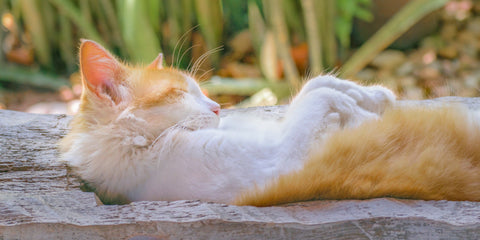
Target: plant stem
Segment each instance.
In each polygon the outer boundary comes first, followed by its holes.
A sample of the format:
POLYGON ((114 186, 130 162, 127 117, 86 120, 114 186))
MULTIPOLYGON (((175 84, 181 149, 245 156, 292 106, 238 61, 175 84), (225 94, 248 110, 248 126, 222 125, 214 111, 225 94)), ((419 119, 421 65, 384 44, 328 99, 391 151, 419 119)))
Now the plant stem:
MULTIPOLYGON (((8 10, 7 9, 6 5, 5 0, 0 0, 0 16, 2 16, 3 18, 4 11, 8 10)), ((4 57, 3 46, 0 46, 0 65, 2 65, 4 61, 4 57)), ((4 39, 3 37, 4 35, 4 31, 1 27, 0 29, 0 39, 3 43, 4 39)))
POLYGON ((146 1, 125 0, 121 9, 123 10, 122 16, 123 18, 122 34, 128 51, 132 61, 135 63, 147 63, 153 60, 161 51, 160 43, 158 37, 150 24, 146 8, 146 1))
POLYGON ((60 51, 60 55, 65 63, 67 67, 67 72, 72 73, 76 67, 74 50, 75 52, 75 45, 72 32, 71 23, 68 19, 64 14, 58 14, 58 20, 60 24, 60 29, 59 38, 60 38, 58 42, 60 51))
POLYGON ((92 22, 87 21, 80 13, 78 9, 73 5, 71 1, 57 0, 49 0, 52 4, 65 14, 80 30, 86 37, 95 41, 107 48, 109 48, 103 40, 98 32, 95 28, 92 22))
POLYGON ((253 0, 249 0, 248 3, 248 19, 249 31, 252 39, 252 43, 257 57, 260 56, 261 48, 261 46, 264 40, 266 33, 266 27, 258 6, 253 0))
POLYGON ((279 98, 289 97, 291 93, 291 89, 288 83, 284 82, 279 82, 267 81, 264 79, 235 79, 229 78, 213 77, 208 81, 201 84, 202 88, 208 91, 208 93, 212 95, 227 94, 247 96, 251 96, 262 89, 266 88, 270 88, 279 98))
POLYGON ((10 65, 0 65, 0 81, 7 82, 11 82, 17 84, 24 84, 32 86, 44 88, 53 90, 57 90, 64 86, 68 86, 68 80, 64 78, 57 76, 44 73, 37 70, 33 70, 29 67, 30 68, 21 67, 10 65))
POLYGON ((318 20, 321 24, 321 30, 320 30, 323 48, 324 63, 326 67, 331 68, 335 67, 337 59, 337 43, 334 25, 335 21, 336 13, 335 1, 331 0, 319 0, 315 2, 315 7, 317 10, 318 16, 318 20))
POLYGON ((319 74, 323 71, 322 50, 322 40, 320 36, 318 22, 316 16, 319 12, 316 13, 314 5, 315 4, 314 0, 302 0, 301 2, 304 14, 305 25, 308 44, 310 63, 311 73, 315 75, 319 74))
POLYGON ((352 77, 368 64, 374 57, 393 42, 423 17, 444 5, 449 0, 415 0, 409 2, 397 13, 365 43, 354 54, 345 64, 342 68, 340 76, 346 78, 352 77))
POLYGON ((113 4, 111 0, 100 0, 100 4, 103 10, 104 15, 105 13, 105 18, 108 24, 108 25, 111 29, 113 42, 118 46, 120 52, 123 56, 127 56, 126 49, 126 48, 122 38, 120 28, 120 24, 118 20, 118 16, 116 15, 115 10, 113 4))
POLYGON ((22 9, 23 17, 25 21, 27 29, 31 35, 34 46, 34 50, 37 58, 41 65, 51 67, 52 60, 50 55, 51 49, 47 37, 44 26, 45 26, 40 14, 38 1, 34 0, 21 0, 21 5, 22 9))
POLYGON ((291 85, 295 90, 299 89, 301 85, 300 81, 300 77, 295 64, 290 53, 290 44, 287 26, 284 18, 283 11, 281 5, 278 1, 274 0, 268 0, 270 12, 270 20, 277 45, 278 51, 284 67, 286 77, 291 85))
MULTIPOLYGON (((209 50, 213 49, 221 45, 221 41, 223 32, 223 15, 222 2, 219 0, 195 0, 195 8, 198 22, 206 42, 209 50)), ((210 58, 214 64, 218 66, 220 58, 218 52, 214 52, 210 58)))

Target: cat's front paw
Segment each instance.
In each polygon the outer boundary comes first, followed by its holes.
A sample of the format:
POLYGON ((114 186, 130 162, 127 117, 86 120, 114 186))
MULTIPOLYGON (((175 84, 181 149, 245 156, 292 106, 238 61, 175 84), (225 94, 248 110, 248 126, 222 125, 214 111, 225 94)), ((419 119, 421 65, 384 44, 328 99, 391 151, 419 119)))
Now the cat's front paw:
POLYGON ((326 76, 319 76, 310 80, 302 89, 299 95, 305 94, 315 89, 324 87, 334 89, 343 93, 351 97, 356 101, 357 105, 368 111, 378 114, 383 113, 386 108, 394 103, 395 99, 393 92, 386 88, 381 86, 361 86, 355 83, 350 81, 337 78, 333 76, 328 75, 326 76))

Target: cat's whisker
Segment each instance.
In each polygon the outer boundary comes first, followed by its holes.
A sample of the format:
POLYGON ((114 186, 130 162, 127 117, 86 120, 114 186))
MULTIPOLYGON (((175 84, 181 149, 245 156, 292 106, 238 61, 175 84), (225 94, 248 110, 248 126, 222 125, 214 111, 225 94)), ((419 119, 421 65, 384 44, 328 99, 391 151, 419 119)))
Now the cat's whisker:
POLYGON ((208 58, 210 56, 215 53, 220 51, 223 50, 223 46, 220 46, 209 50, 201 55, 194 63, 191 70, 191 75, 194 77, 201 66, 208 58))
POLYGON ((203 72, 202 75, 201 75, 197 78, 200 80, 201 79, 206 75, 214 70, 214 68, 212 68, 208 70, 203 72))
POLYGON ((207 51, 198 58, 193 64, 190 70, 192 76, 194 76, 200 67, 208 57, 207 53, 210 51, 207 51))
POLYGON ((179 47, 180 51, 181 49, 185 43, 187 39, 187 36, 195 29, 200 25, 196 24, 198 25, 194 26, 185 32, 180 38, 175 45, 174 48, 172 55, 172 66, 174 66, 178 67, 179 64, 177 59, 177 62, 175 62, 175 58, 176 50, 178 46, 178 45, 181 41, 180 49, 179 47))
POLYGON ((211 79, 206 80, 201 82, 199 82, 199 86, 201 87, 205 87, 211 85, 212 84, 211 79))
MULTIPOLYGON (((201 46, 199 45, 201 44, 196 44, 194 45, 193 45, 186 49, 179 59, 179 63, 181 63, 181 62, 188 51, 192 50, 193 48, 201 46)), ((189 68, 191 64, 191 61, 190 60, 189 64, 186 69, 190 69, 189 68)))
MULTIPOLYGON (((194 69, 196 63, 202 58, 205 53, 203 54, 199 57, 199 58, 192 62, 192 58, 190 61, 188 66, 187 67, 188 72, 191 74, 193 73, 193 69, 194 69)), ((200 46, 200 44, 196 45, 195 46, 195 47, 200 46)))

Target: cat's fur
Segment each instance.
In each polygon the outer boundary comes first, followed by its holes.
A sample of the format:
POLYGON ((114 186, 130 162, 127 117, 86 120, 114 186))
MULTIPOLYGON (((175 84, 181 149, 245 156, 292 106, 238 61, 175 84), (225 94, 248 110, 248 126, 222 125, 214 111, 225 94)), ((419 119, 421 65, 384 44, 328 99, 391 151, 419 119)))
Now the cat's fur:
POLYGON ((379 86, 365 87, 331 76, 320 76, 310 80, 293 100, 283 121, 264 120, 252 115, 235 115, 219 119, 219 106, 202 94, 198 85, 187 73, 174 69, 161 67, 161 56, 146 68, 130 67, 120 63, 97 43, 86 40, 80 46, 80 63, 84 88, 80 110, 71 123, 72 130, 61 142, 62 159, 70 164, 81 178, 90 184, 105 202, 124 202, 144 200, 173 200, 188 199, 261 206, 315 199, 369 198, 387 196, 404 198, 462 200, 480 201, 480 133, 478 116, 462 107, 430 108, 392 108, 394 96, 389 90, 379 86))

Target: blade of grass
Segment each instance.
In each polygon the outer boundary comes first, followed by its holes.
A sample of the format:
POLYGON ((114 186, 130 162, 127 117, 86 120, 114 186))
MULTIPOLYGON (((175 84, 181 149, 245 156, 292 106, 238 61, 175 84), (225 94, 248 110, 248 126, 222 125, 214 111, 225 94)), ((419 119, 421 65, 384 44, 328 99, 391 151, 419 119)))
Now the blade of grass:
POLYGON ((283 14, 289 30, 301 41, 304 41, 305 31, 304 23, 302 22, 301 9, 301 5, 300 8, 297 4, 298 1, 287 0, 283 0, 276 4, 282 4, 283 14))
POLYGON ((112 30, 108 25, 108 22, 103 11, 99 1, 96 0, 82 0, 86 2, 90 1, 89 6, 90 15, 94 20, 93 22, 95 23, 96 27, 101 35, 102 39, 103 39, 107 42, 111 43, 112 41, 111 39, 113 35, 112 30))
POLYGON ((38 69, 33 69, 30 67, 21 67, 10 65, 0 65, 0 72, 3 74, 0 74, 0 82, 10 82, 18 84, 24 84, 32 86, 44 88, 54 90, 59 90, 62 86, 66 86, 69 82, 67 79, 57 76, 39 71, 38 69))
POLYGON ((111 29, 113 42, 118 48, 120 52, 123 56, 127 56, 126 50, 120 30, 120 24, 114 8, 113 4, 111 0, 100 0, 100 4, 104 14, 109 27, 111 29))
MULTIPOLYGON (((2 17, 5 11, 6 13, 7 9, 7 8, 5 0, 0 0, 0 17, 2 17)), ((0 65, 3 64, 4 60, 4 58, 3 47, 0 47, 0 65)), ((0 27, 0 38, 2 42, 3 40, 4 32, 2 27, 1 29, 0 27)))
POLYGON ((415 0, 409 2, 384 25, 364 44, 354 54, 344 65, 341 70, 341 77, 346 78, 352 77, 354 75, 364 67, 381 51, 387 47, 423 17, 443 6, 449 0, 415 0))
POLYGON ((160 31, 161 21, 161 9, 162 1, 154 0, 146 0, 146 4, 147 8, 146 8, 148 15, 148 19, 150 24, 155 32, 159 32, 160 31))
MULTIPOLYGON (((197 19, 199 23, 200 29, 209 49, 213 49, 221 45, 221 41, 223 32, 223 19, 222 2, 219 0, 194 0, 197 19)), ((215 53, 210 56, 210 58, 215 65, 219 65, 219 53, 215 53)))
POLYGON ((327 68, 334 68, 337 60, 337 41, 335 35, 335 28, 334 26, 336 15, 335 1, 331 0, 319 0, 315 2, 315 7, 317 14, 317 19, 320 23, 320 29, 323 52, 323 57, 324 63, 327 68))
POLYGON ((304 14, 304 20, 305 22, 307 39, 309 51, 310 66, 310 70, 312 74, 316 75, 320 74, 323 70, 323 63, 322 56, 323 58, 322 49, 322 40, 320 36, 319 28, 317 19, 315 11, 314 0, 301 0, 301 2, 304 14))
POLYGON ((41 13, 39 10, 39 2, 36 0, 20 0, 21 4, 22 12, 22 16, 25 22, 26 28, 31 35, 31 37, 34 47, 34 49, 38 62, 43 66, 51 68, 52 67, 51 48, 49 42, 47 38, 47 34, 44 27, 45 25, 41 17, 41 13))
POLYGON ((41 16, 44 23, 45 31, 48 39, 51 46, 56 46, 58 43, 58 39, 56 36, 56 19, 57 15, 56 11, 51 5, 48 1, 40 1, 40 6, 41 16))
POLYGON ((122 35, 129 54, 133 62, 138 63, 146 63, 152 61, 161 51, 159 41, 155 33, 148 20, 145 2, 144 1, 127 0, 123 1, 124 6, 122 7, 123 11, 122 15, 123 17, 122 35))
POLYGON ((248 14, 249 30, 252 40, 253 46, 257 57, 258 56, 260 55, 260 49, 262 44, 265 37, 266 29, 265 22, 261 14, 258 6, 255 1, 251 0, 249 0, 248 5, 248 14))
POLYGON ((109 46, 102 39, 92 22, 87 21, 81 14, 79 10, 69 1, 59 0, 49 0, 53 5, 65 14, 79 29, 83 33, 83 37, 89 38, 90 39, 96 41, 104 46, 104 47, 109 48, 109 46))
MULTIPOLYGON (((183 11, 182 18, 182 32, 184 33, 190 30, 191 30, 193 21, 193 4, 192 0, 181 0, 182 6, 182 13, 183 11)), ((191 35, 191 32, 187 34, 191 35)))
POLYGON ((181 34, 180 26, 181 24, 179 19, 181 16, 181 6, 179 1, 175 0, 169 0, 167 1, 168 5, 167 4, 168 11, 167 18, 169 29, 169 37, 168 42, 170 49, 174 49, 178 42, 180 38, 181 34))
POLYGON ((335 0, 321 0, 317 3, 323 3, 321 4, 323 10, 319 16, 324 20, 320 21, 323 23, 322 32, 323 34, 321 35, 322 39, 323 47, 324 61, 326 66, 330 68, 334 68, 337 61, 337 41, 335 37, 335 20, 336 16, 335 5, 335 0))
POLYGON ((91 9, 90 5, 89 0, 78 0, 79 8, 80 8, 80 12, 83 18, 88 22, 93 22, 92 14, 91 13, 91 9))
POLYGON ((288 31, 283 12, 282 6, 275 0, 268 0, 268 9, 270 17, 271 17, 270 22, 274 33, 279 55, 282 62, 285 70, 285 74, 287 79, 294 90, 298 90, 301 86, 300 77, 298 71, 290 53, 290 43, 288 31))
POLYGON ((69 73, 73 72, 76 66, 75 49, 76 51, 75 44, 73 38, 73 34, 71 26, 71 23, 67 17, 62 14, 58 14, 58 21, 60 25, 60 31, 58 44, 59 44, 60 55, 65 63, 67 67, 67 72, 69 73))
POLYGON ((181 14, 179 15, 180 19, 178 19, 179 23, 181 37, 177 38, 177 43, 181 38, 182 44, 177 45, 178 47, 177 52, 179 56, 177 56, 178 63, 174 63, 180 67, 187 68, 191 61, 192 51, 189 50, 192 44, 192 34, 193 30, 192 26, 193 18, 192 20, 193 12, 193 0, 181 0, 181 14), (181 56, 185 55, 185 57, 181 56))
POLYGON ((21 1, 15 0, 16 1, 11 0, 9 1, 11 6, 10 9, 11 14, 18 20, 21 17, 22 13, 21 1))

